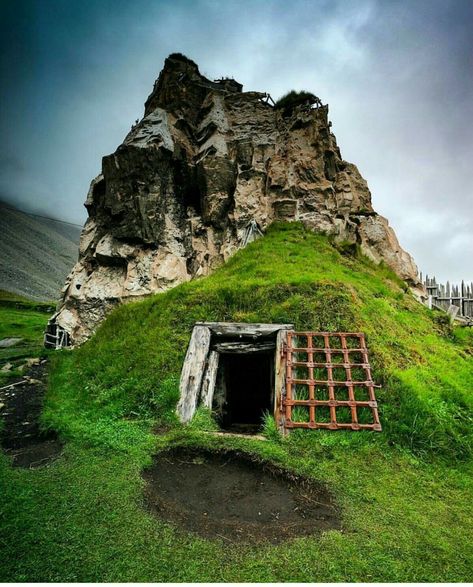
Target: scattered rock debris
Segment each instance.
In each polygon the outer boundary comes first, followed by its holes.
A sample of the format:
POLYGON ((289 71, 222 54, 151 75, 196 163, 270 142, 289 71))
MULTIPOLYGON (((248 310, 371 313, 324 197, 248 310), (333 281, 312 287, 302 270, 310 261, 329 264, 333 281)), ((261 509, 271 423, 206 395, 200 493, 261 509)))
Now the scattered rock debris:
POLYGON ((5 338, 1 340, 0 341, 0 348, 8 348, 16 345, 24 339, 20 338, 14 338, 10 337, 12 338, 5 338))
POLYGON ((229 542, 253 543, 264 541, 278 543, 294 537, 317 534, 330 529, 341 529, 340 513, 329 490, 323 484, 293 475, 267 462, 261 462, 244 453, 233 451, 211 451, 179 448, 157 454, 151 467, 144 471, 143 476, 146 482, 145 501, 150 510, 161 518, 182 528, 206 538, 220 538, 229 542))
POLYGON ((28 367, 32 367, 32 366, 41 364, 41 359, 39 358, 28 358, 26 361, 26 366, 28 367))
POLYGON ((0 418, 4 424, 0 432, 0 443, 5 453, 12 457, 12 463, 14 467, 35 468, 46 465, 59 456, 62 450, 62 444, 57 438, 53 431, 44 432, 40 429, 39 420, 46 388, 46 361, 34 360, 28 371, 28 375, 0 389, 0 418))

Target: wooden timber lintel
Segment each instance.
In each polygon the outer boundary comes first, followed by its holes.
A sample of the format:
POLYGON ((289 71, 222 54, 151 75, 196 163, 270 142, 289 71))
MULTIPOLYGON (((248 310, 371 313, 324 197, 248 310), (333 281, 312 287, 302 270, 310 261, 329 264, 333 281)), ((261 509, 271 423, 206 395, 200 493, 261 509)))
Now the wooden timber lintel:
POLYGON ((294 326, 291 324, 272 324, 238 323, 214 322, 198 322, 195 326, 203 326, 209 328, 216 336, 243 336, 256 338, 273 334, 280 330, 293 330, 294 326))
POLYGON ((220 353, 242 353, 240 354, 255 353, 269 351, 274 350, 276 346, 275 342, 270 341, 270 342, 253 343, 237 342, 225 342, 217 343, 211 347, 212 349, 220 353))

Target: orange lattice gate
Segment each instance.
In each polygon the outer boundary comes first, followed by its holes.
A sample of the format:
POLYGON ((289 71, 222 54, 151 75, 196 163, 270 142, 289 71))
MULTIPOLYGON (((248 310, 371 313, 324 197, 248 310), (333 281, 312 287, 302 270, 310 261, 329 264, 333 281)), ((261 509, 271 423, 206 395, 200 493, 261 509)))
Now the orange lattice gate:
POLYGON ((327 429, 332 430, 343 429, 360 430, 364 429, 381 430, 376 400, 366 344, 363 333, 344 333, 300 332, 288 331, 287 336, 285 389, 281 397, 281 422, 286 429, 297 428, 327 429))

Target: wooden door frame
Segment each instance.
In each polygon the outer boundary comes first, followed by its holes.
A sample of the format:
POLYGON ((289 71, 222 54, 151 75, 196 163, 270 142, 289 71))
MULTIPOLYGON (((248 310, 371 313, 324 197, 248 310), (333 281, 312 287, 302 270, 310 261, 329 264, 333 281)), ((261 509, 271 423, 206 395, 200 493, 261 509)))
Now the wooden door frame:
POLYGON ((194 326, 182 369, 179 389, 180 397, 177 407, 177 414, 181 422, 188 423, 194 415, 199 404, 211 410, 219 364, 219 351, 224 343, 220 343, 218 339, 234 338, 233 345, 231 341, 226 352, 233 347, 232 352, 252 352, 250 347, 254 346, 253 353, 258 347, 258 339, 271 337, 275 337, 274 384, 274 415, 277 425, 281 430, 281 406, 285 383, 285 360, 284 355, 287 336, 287 332, 294 329, 293 324, 271 324, 216 322, 198 322, 194 326), (255 346, 247 342, 238 344, 239 337, 255 341, 255 346))

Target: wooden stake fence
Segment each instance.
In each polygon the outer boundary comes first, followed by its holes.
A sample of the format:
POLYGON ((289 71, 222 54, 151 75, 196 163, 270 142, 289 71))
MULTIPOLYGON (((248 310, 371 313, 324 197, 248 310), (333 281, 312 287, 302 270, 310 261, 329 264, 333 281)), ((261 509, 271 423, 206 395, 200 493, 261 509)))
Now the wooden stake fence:
POLYGON ((428 296, 428 304, 430 308, 434 307, 452 313, 451 306, 458 308, 453 314, 467 318, 473 318, 473 282, 469 284, 462 281, 460 285, 454 285, 447 281, 446 285, 437 282, 435 277, 425 276, 425 280, 422 279, 422 272, 420 278, 426 289, 428 296))

